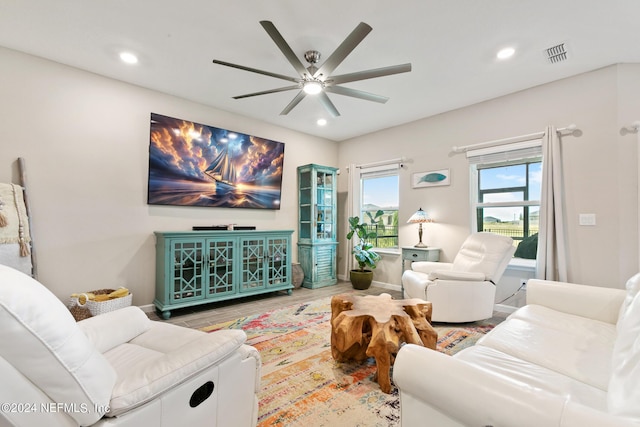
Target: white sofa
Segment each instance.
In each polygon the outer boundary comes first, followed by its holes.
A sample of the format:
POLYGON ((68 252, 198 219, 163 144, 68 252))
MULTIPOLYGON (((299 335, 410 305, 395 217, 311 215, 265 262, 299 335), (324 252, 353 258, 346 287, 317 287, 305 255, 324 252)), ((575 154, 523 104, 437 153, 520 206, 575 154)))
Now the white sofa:
POLYGON ((8 267, 0 265, 0 422, 0 426, 96 426, 103 427, 120 426, 141 427, 206 426, 249 427, 257 424, 257 394, 259 386, 261 362, 258 351, 245 344, 246 336, 240 329, 207 333, 161 322, 151 321, 142 310, 133 306, 107 313, 76 323, 65 305, 42 285, 28 276, 8 267))
POLYGON ((614 427, 640 426, 640 273, 628 281, 626 290, 535 280, 530 280, 527 285, 527 305, 519 309, 471 347, 461 351, 453 357, 414 345, 406 345, 398 352, 392 377, 400 392, 402 426, 457 427, 461 426, 528 427, 614 427))

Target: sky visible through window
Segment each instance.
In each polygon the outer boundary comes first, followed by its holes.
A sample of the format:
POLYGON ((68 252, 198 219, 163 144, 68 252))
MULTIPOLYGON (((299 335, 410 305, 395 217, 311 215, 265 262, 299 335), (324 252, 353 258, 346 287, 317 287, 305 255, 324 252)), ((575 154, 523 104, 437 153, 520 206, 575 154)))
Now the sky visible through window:
POLYGON ((362 202, 363 206, 370 204, 375 205, 381 208, 391 208, 398 209, 399 204, 398 189, 398 175, 392 176, 372 178, 363 180, 363 200, 362 202))

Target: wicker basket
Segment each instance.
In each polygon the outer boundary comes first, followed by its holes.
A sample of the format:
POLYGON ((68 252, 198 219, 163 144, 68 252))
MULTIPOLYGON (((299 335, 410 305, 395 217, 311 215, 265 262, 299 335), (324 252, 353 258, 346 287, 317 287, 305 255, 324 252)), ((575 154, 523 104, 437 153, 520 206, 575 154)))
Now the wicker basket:
MULTIPOLYGON (((126 296, 98 302, 89 300, 88 296, 84 293, 78 295, 84 295, 84 305, 79 297, 71 297, 69 301, 68 306, 70 309, 77 306, 87 308, 93 317, 94 316, 123 308, 131 305, 132 301, 132 295, 130 291, 126 296)), ((114 289, 102 289, 89 292, 98 295, 109 294, 115 291, 114 289)))

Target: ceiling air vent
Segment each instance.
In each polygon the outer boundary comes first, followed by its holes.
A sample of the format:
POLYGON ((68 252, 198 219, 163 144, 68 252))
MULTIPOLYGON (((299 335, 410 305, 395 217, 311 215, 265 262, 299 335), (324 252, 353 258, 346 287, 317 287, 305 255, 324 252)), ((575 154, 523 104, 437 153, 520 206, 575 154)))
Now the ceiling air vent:
POLYGON ((567 52, 565 43, 562 43, 555 46, 545 49, 545 53, 548 61, 551 64, 553 64, 567 60, 567 52))

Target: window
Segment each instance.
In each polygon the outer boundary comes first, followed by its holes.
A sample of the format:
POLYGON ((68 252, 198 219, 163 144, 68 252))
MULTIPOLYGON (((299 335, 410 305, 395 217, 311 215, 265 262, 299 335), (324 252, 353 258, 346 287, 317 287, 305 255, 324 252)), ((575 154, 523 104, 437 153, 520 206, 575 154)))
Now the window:
POLYGON ((541 181, 542 161, 540 141, 527 141, 526 144, 519 143, 490 149, 471 151, 467 153, 471 165, 472 187, 474 191, 472 202, 474 230, 485 231, 508 236, 514 239, 516 246, 523 245, 517 249, 515 257, 534 259, 536 256, 541 194, 541 181))
POLYGON ((362 221, 368 224, 371 231, 376 231, 377 239, 371 243, 378 249, 398 249, 398 218, 399 196, 399 166, 395 164, 375 167, 362 168, 360 172, 360 200, 359 215, 362 221), (379 209, 385 213, 373 223, 372 219, 379 209))

